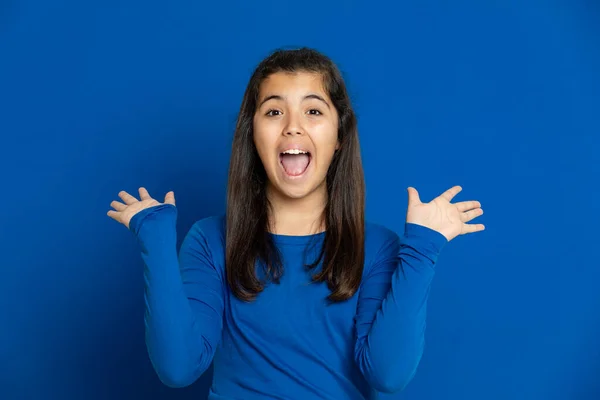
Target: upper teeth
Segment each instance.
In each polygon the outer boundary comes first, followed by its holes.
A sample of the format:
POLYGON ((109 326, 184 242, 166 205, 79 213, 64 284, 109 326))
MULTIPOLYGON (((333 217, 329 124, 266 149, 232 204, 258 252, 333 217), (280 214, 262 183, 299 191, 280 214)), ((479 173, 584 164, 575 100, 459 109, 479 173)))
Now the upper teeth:
POLYGON ((283 152, 285 154, 306 154, 307 152, 303 150, 295 149, 291 149, 283 152))

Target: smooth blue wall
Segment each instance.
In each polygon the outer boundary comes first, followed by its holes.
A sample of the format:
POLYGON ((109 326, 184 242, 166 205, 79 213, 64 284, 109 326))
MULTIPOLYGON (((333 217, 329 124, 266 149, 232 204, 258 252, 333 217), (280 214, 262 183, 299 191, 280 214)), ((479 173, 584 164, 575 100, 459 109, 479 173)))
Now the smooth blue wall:
POLYGON ((143 184, 158 198, 173 189, 178 199, 180 240, 196 219, 223 212, 231 135, 243 91, 253 67, 275 47, 311 45, 332 56, 344 73, 357 109, 368 189, 368 217, 401 232, 407 203, 405 187, 415 186, 427 202, 456 183, 465 189, 456 200, 480 199, 487 231, 451 242, 440 259, 430 302, 426 352, 416 376, 404 393, 386 399, 425 400, 487 400, 506 399, 575 400, 600 398, 600 294, 599 227, 600 177, 600 7, 592 1, 532 1, 308 2, 252 2, 38 1, 10 0, 0 3, 0 247, 0 399, 205 399, 209 373, 188 389, 174 390, 161 385, 151 367, 144 344, 142 266, 136 244, 128 231, 105 215, 120 189, 133 192, 143 184))

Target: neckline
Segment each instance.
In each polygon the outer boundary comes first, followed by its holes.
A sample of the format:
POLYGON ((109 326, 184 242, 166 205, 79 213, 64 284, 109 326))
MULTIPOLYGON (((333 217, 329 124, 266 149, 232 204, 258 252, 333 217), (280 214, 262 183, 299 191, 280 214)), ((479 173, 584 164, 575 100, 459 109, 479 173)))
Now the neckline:
POLYGON ((304 235, 289 235, 270 233, 269 234, 275 243, 281 244, 296 245, 304 245, 308 243, 313 240, 319 240, 325 237, 325 231, 320 232, 312 234, 304 235))

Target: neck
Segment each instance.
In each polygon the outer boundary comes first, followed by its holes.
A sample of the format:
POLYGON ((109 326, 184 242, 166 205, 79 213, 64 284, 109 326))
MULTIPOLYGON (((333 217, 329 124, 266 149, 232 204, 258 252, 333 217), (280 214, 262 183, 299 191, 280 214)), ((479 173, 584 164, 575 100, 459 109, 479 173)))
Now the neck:
POLYGON ((270 227, 269 229, 271 233, 297 236, 308 235, 322 232, 325 228, 324 214, 327 198, 326 188, 323 184, 323 187, 300 199, 292 199, 284 197, 279 192, 268 186, 267 194, 271 207, 269 215, 270 227))

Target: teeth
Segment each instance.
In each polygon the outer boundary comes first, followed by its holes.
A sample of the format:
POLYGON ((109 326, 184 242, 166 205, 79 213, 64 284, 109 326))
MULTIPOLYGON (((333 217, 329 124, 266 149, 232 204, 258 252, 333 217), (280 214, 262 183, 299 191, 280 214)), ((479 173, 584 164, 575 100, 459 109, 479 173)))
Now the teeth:
POLYGON ((283 152, 283 154, 307 154, 308 152, 302 150, 296 149, 291 149, 283 152))

